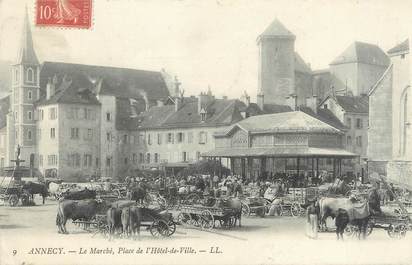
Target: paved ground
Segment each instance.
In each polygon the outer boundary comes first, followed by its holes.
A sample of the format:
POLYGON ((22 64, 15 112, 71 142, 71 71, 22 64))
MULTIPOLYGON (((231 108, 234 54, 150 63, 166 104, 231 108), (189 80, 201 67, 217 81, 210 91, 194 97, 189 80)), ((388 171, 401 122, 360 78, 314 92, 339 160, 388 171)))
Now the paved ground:
POLYGON ((45 205, 39 205, 31 207, 10 207, 0 206, 0 264, 67 264, 162 264, 166 263, 175 264, 317 264, 412 264, 412 232, 408 233, 405 239, 401 240, 390 239, 384 230, 376 228, 366 241, 360 241, 353 239, 348 239, 343 242, 337 242, 334 233, 321 233, 318 240, 308 239, 304 234, 304 218, 282 217, 269 217, 263 218, 255 217, 243 218, 242 227, 229 230, 217 230, 213 232, 209 232, 186 228, 178 226, 176 233, 170 238, 164 239, 153 239, 148 231, 143 231, 141 240, 136 241, 125 239, 110 241, 98 235, 94 237, 71 224, 67 225, 70 235, 59 235, 55 226, 56 206, 56 201, 47 201, 45 205), (60 248, 62 254, 29 254, 33 248, 60 248), (104 254, 90 254, 91 248, 106 250, 104 254), (153 251, 165 250, 167 246, 168 254, 152 254, 153 251), (134 253, 125 253, 131 249, 134 253), (85 250, 87 254, 79 254, 85 250), (13 250, 17 251, 14 256, 13 250))

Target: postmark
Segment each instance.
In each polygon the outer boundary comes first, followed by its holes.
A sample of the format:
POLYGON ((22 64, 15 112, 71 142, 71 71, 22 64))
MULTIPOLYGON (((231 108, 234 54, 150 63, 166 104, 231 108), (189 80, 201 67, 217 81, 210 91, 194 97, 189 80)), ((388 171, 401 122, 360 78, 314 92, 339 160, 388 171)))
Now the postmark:
POLYGON ((92 20, 92 0, 37 0, 36 5, 36 26, 47 27, 56 27, 79 28, 87 29, 91 28, 92 20))

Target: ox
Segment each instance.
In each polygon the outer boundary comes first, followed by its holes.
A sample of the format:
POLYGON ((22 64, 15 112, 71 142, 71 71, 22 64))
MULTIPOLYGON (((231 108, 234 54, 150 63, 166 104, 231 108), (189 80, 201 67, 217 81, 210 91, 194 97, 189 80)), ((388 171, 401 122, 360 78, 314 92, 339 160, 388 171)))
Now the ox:
POLYGON ((70 200, 64 200, 59 202, 57 214, 56 219, 56 224, 59 230, 59 233, 67 234, 66 225, 67 220, 70 219, 74 221, 77 220, 89 220, 95 216, 104 206, 101 201, 93 200, 84 200, 80 201, 70 200))
POLYGON ((34 198, 34 194, 40 194, 42 197, 42 201, 43 205, 45 202, 45 198, 46 198, 48 194, 48 190, 46 185, 32 182, 28 182, 23 185, 22 189, 26 191, 29 195, 30 195, 32 202, 34 198))
POLYGON ((96 197, 96 191, 94 190, 90 190, 86 188, 84 190, 72 192, 68 192, 68 193, 63 195, 63 198, 67 200, 80 200, 91 199, 95 199, 96 197))

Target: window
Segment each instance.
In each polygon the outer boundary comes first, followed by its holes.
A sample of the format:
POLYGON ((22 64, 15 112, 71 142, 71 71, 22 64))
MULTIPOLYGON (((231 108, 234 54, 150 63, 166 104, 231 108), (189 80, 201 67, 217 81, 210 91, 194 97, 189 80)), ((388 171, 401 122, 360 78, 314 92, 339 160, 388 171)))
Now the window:
POLYGON ((42 166, 43 166, 43 155, 39 155, 39 165, 42 166))
POLYGON ((147 153, 146 156, 146 163, 149 164, 150 164, 151 159, 150 154, 151 153, 147 153))
POLYGON ((106 167, 111 167, 112 165, 112 158, 110 157, 106 157, 106 167))
POLYGON ((139 153, 139 163, 142 163, 140 164, 144 163, 144 157, 143 153, 139 153))
POLYGON ((26 72, 26 81, 31 82, 35 81, 34 80, 34 70, 32 68, 28 68, 26 72))
POLYGON ((325 103, 323 107, 325 108, 323 109, 328 109, 328 105, 326 104, 325 103))
POLYGON ((201 121, 204 122, 206 119, 206 113, 200 113, 201 117, 201 121))
POLYGON ((357 136, 356 139, 356 144, 358 147, 362 147, 362 136, 357 136))
POLYGON ((112 113, 108 112, 106 114, 106 121, 111 121, 111 114, 112 113))
POLYGON ((93 120, 94 118, 94 113, 92 109, 84 108, 84 119, 89 120, 93 120))
POLYGON ((128 136, 129 135, 125 134, 123 136, 123 143, 125 143, 125 144, 129 142, 128 140, 128 136))
POLYGON ((57 165, 57 155, 48 155, 48 164, 49 166, 53 166, 57 165))
POLYGON ((158 145, 161 145, 162 141, 162 134, 158 133, 157 136, 157 141, 158 145))
POLYGON ((40 111, 40 115, 38 116, 40 116, 40 120, 43 120, 44 118, 44 110, 42 109, 38 110, 40 111))
POLYGON ((49 119, 52 120, 56 119, 57 117, 57 112, 55 107, 51 108, 49 108, 49 119))
POLYGON ((27 136, 28 140, 32 140, 32 131, 30 130, 28 130, 27 136))
POLYGON ((136 164, 137 162, 137 154, 135 153, 133 153, 132 158, 133 164, 136 164))
POLYGON ((28 91, 28 99, 31 100, 32 98, 32 91, 30 91, 32 90, 28 91))
POLYGON ((92 167, 92 155, 90 154, 84 154, 83 165, 85 167, 92 167))
POLYGON ((20 70, 16 69, 14 71, 14 80, 16 84, 19 80, 19 71, 20 70))
POLYGON ((50 131, 50 138, 53 139, 55 138, 55 128, 51 128, 50 131))
POLYGON ((201 156, 201 154, 198 150, 196 153, 196 156, 197 160, 200 160, 201 156))
POLYGON ((32 118, 32 112, 30 111, 28 111, 28 115, 26 116, 28 116, 28 120, 32 120, 33 116, 32 118))
POLYGON ((351 136, 347 136, 347 146, 351 146, 352 144, 352 140, 351 136))
POLYGON ((207 133, 205 132, 200 132, 199 135, 199 144, 206 144, 207 142, 207 133))
POLYGON ((148 141, 148 145, 151 145, 152 143, 151 134, 149 134, 147 135, 148 139, 147 137, 148 141))
POLYGON ((96 165, 95 163, 96 167, 99 167, 99 158, 96 157, 95 161, 96 165))
POLYGON ((106 134, 106 138, 107 142, 111 142, 112 141, 112 137, 111 132, 107 132, 106 134))
POLYGON ((169 143, 173 143, 174 141, 173 133, 168 133, 167 136, 167 142, 169 143))
POLYGON ((128 158, 126 158, 128 157, 124 158, 124 164, 127 165, 128 163, 128 158))
POLYGON ((362 119, 358 118, 356 121, 356 128, 358 129, 362 129, 363 125, 362 123, 362 119))
POLYGON ((159 155, 160 154, 156 153, 154 155, 154 163, 158 163, 159 161, 159 155))
POLYGON ((18 121, 18 116, 17 111, 15 111, 14 118, 17 123, 18 121))
POLYGON ((185 162, 187 161, 187 152, 182 152, 182 161, 185 162))
POLYGON ((71 128, 71 139, 78 139, 79 137, 79 128, 71 128))
POLYGON ((351 118, 347 118, 346 120, 346 124, 350 130, 351 126, 351 118))
POLYGON ((88 128, 85 135, 85 139, 90 141, 91 140, 93 139, 93 129, 89 128, 88 128))
POLYGON ((73 167, 80 167, 80 161, 81 159, 80 154, 76 153, 71 153, 73 154, 69 154, 68 157, 67 161, 67 165, 73 167))
POLYGON ((193 141, 193 132, 189 132, 188 135, 188 143, 192 143, 193 141))
POLYGON ((177 134, 177 142, 180 143, 184 141, 184 133, 180 132, 177 134))

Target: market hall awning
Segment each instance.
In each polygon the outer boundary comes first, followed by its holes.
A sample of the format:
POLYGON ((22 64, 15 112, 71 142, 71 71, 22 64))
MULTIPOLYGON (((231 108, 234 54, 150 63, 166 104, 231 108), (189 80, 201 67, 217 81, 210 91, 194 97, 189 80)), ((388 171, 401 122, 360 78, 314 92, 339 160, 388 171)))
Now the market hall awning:
POLYGON ((322 148, 308 147, 272 147, 270 148, 239 148, 235 149, 229 148, 215 149, 211 151, 201 154, 202 157, 328 157, 351 158, 357 157, 360 155, 341 149, 322 148))

